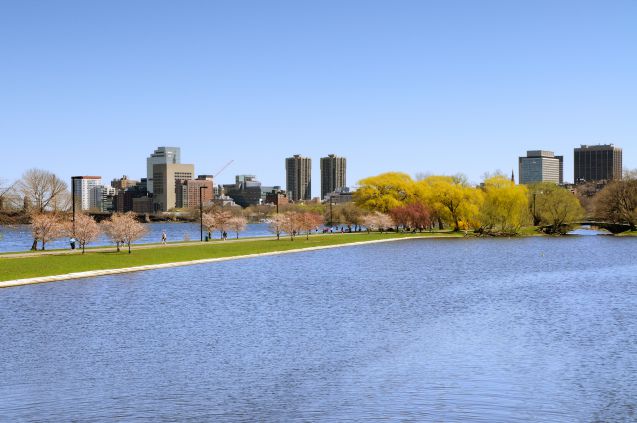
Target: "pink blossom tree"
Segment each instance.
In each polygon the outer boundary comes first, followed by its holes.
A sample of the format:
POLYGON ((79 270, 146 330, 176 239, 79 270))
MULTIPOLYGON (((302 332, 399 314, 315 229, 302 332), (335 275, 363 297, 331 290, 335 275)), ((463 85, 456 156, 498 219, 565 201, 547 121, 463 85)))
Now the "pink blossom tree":
POLYGON ((58 216, 54 214, 39 213, 32 216, 31 221, 31 226, 34 242, 35 250, 37 247, 37 242, 40 241, 42 245, 40 250, 45 250, 46 243, 54 239, 60 238, 64 236, 64 225, 58 216))
POLYGON ((239 236, 239 232, 244 231, 247 225, 247 220, 245 217, 241 216, 234 216, 228 220, 228 226, 236 233, 236 237, 238 240, 239 236))
POLYGON ((86 244, 95 241, 101 233, 101 229, 95 220, 91 217, 83 213, 81 213, 76 215, 75 222, 75 232, 73 235, 73 226, 72 222, 67 223, 70 227, 70 235, 74 237, 82 248, 82 254, 84 254, 86 244))
POLYGON ((296 212, 287 212, 283 214, 282 227, 283 232, 287 233, 292 241, 293 241, 295 237, 300 231, 301 227, 301 222, 300 213, 296 212))
POLYGON ((147 231, 145 226, 137 221, 136 215, 132 211, 127 213, 114 213, 110 220, 104 223, 104 229, 110 239, 116 243, 117 247, 117 251, 120 251, 120 244, 124 244, 128 246, 128 253, 131 254, 131 244, 135 241, 143 236, 147 231))
POLYGON ((298 222, 300 230, 306 231, 306 239, 309 239, 309 235, 313 229, 315 229, 323 223, 323 218, 320 214, 309 212, 306 212, 298 214, 298 222))
POLYGON ((280 236, 281 232, 284 232, 284 226, 287 218, 285 215, 276 213, 270 220, 269 227, 270 231, 276 234, 278 240, 280 240, 280 236))
POLYGON ((210 232, 217 230, 220 232, 221 239, 223 239, 223 233, 227 231, 230 227, 229 222, 233 217, 233 216, 230 212, 221 210, 211 212, 203 214, 202 221, 203 226, 210 232))

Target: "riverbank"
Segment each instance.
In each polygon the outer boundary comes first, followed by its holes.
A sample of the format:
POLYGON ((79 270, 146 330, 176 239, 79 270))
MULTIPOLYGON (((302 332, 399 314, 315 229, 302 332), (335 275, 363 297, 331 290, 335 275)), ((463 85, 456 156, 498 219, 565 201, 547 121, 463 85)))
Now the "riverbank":
POLYGON ((313 235, 307 239, 303 236, 292 241, 285 236, 279 240, 271 239, 232 240, 215 242, 134 248, 131 255, 124 251, 116 252, 113 248, 96 251, 87 250, 86 254, 65 252, 34 255, 38 253, 17 256, 13 254, 0 255, 0 288, 15 286, 105 275, 205 263, 217 261, 261 256, 362 244, 422 238, 460 238, 463 234, 447 232, 434 232, 418 234, 392 233, 364 233, 313 235))

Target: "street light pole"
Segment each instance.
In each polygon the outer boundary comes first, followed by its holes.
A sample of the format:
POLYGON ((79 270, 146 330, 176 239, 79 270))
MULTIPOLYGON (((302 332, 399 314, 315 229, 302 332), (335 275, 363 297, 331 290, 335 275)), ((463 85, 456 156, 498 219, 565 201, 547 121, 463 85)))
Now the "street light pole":
POLYGON ((199 188, 199 192, 200 212, 200 239, 202 243, 203 241, 203 207, 202 194, 202 190, 207 189, 207 187, 205 186, 200 186, 199 188))
POLYGON ((534 226, 537 225, 536 208, 536 197, 537 193, 535 192, 533 192, 533 222, 534 226))
POLYGON ((76 179, 80 179, 77 177, 71 177, 72 181, 71 187, 72 195, 72 225, 73 237, 75 236, 76 228, 75 224, 76 220, 75 218, 76 214, 76 190, 75 183, 76 179))

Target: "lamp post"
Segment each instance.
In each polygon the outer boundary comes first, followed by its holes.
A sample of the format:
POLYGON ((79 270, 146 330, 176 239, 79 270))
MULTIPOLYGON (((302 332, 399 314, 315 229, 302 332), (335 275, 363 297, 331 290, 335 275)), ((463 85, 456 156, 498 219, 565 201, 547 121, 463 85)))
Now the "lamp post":
POLYGON ((330 224, 330 229, 333 225, 333 207, 332 209, 333 203, 331 195, 329 198, 330 214, 330 218, 329 222, 330 224))
POLYGON ((537 225, 536 210, 536 197, 537 193, 535 192, 534 191, 532 195, 533 197, 533 223, 535 227, 537 225))
POLYGON ((533 206, 532 204, 533 210, 533 222, 534 226, 537 226, 540 222, 537 216, 536 209, 536 196, 539 194, 543 194, 543 191, 534 191, 532 194, 533 202, 533 206))
POLYGON ((203 241, 203 207, 202 194, 202 190, 207 189, 207 187, 205 186, 200 186, 199 188, 199 192, 200 212, 200 239, 202 243, 203 241))
POLYGON ((75 182, 77 179, 81 179, 80 177, 74 176, 72 177, 71 178, 72 182, 71 186, 72 196, 72 224, 73 238, 75 235, 75 231, 76 229, 75 224, 76 218, 75 220, 76 212, 76 191, 75 182))

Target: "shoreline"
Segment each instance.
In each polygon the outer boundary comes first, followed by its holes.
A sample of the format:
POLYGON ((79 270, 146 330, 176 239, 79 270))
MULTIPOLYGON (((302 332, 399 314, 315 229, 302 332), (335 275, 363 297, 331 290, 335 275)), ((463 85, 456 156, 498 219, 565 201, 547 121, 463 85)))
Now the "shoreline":
POLYGON ((418 235, 413 236, 361 241, 357 241, 340 244, 306 247, 301 248, 248 254, 183 261, 136 266, 119 268, 94 270, 47 276, 42 276, 4 281, 0 281, 0 289, 29 285, 95 277, 162 269, 195 265, 235 260, 295 253, 347 247, 407 240, 420 239, 460 239, 462 238, 440 235, 436 236, 418 235))

